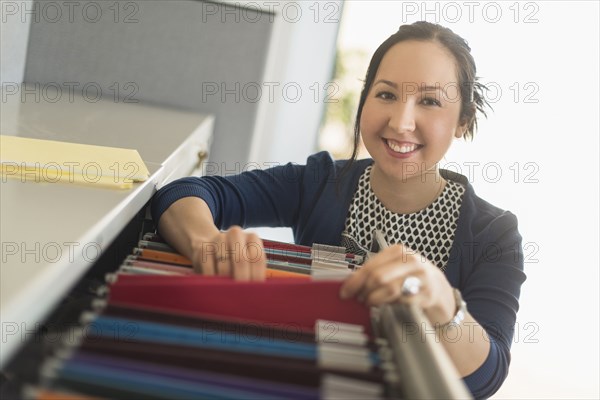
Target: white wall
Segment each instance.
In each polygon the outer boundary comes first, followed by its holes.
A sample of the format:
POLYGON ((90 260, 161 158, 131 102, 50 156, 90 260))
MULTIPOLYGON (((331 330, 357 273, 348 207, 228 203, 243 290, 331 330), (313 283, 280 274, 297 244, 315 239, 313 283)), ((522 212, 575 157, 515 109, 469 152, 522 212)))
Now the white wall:
POLYGON ((285 163, 290 162, 304 163, 308 154, 313 153, 316 147, 318 130, 324 110, 327 83, 332 82, 338 29, 342 14, 342 0, 324 2, 290 1, 293 5, 280 21, 272 44, 273 54, 276 58, 272 60, 266 75, 270 81, 279 85, 273 102, 268 102, 259 113, 258 130, 249 160, 261 164, 267 162, 285 163), (288 95, 281 95, 281 88, 288 85, 288 95))
POLYGON ((11 83, 21 83, 23 80, 31 16, 27 16, 24 12, 32 9, 32 0, 12 1, 0 0, 0 84, 11 83))

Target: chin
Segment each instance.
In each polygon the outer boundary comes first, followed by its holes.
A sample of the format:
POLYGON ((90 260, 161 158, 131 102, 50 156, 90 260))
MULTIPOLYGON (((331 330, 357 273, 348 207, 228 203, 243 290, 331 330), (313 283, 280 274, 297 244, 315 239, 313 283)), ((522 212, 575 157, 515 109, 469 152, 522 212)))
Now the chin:
MULTIPOLYGON (((438 178, 436 164, 432 164, 422 160, 397 160, 399 161, 392 164, 388 163, 385 165, 379 164, 380 171, 388 178, 403 182, 409 180, 417 178, 422 180, 424 183, 427 176, 438 178)), ((375 161, 377 163, 376 158, 375 161)))

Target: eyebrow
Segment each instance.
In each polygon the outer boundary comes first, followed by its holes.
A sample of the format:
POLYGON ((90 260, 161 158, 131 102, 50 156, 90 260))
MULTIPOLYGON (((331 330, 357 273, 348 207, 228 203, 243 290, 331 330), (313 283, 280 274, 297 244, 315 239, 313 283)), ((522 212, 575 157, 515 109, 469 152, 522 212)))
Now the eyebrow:
MULTIPOLYGON (((427 91, 438 90, 442 91, 447 97, 447 93, 441 85, 425 85, 421 84, 420 86, 419 84, 419 91, 427 91)), ((398 84, 389 80, 381 79, 377 81, 372 85, 374 86, 380 83, 383 83, 392 87, 396 89, 398 89, 398 84)))

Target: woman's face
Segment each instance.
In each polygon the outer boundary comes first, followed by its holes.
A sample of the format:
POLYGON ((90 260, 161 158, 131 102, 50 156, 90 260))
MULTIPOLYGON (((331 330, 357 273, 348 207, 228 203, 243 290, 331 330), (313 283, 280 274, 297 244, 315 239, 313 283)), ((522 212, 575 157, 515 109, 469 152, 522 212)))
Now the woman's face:
POLYGON ((444 156, 455 137, 461 137, 466 126, 459 126, 459 118, 461 103, 455 60, 449 51, 436 42, 410 40, 393 45, 383 57, 364 105, 360 122, 361 134, 366 148, 375 161, 375 167, 388 178, 403 180, 425 174, 429 171, 435 171, 436 165, 444 156))

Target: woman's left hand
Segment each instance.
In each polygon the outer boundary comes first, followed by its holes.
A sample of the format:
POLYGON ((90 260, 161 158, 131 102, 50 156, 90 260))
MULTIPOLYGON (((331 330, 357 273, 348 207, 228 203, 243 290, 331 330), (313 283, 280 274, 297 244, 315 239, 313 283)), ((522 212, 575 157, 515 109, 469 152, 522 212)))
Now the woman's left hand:
POLYGON ((443 272, 426 258, 420 254, 401 244, 397 244, 385 249, 369 259, 362 268, 350 276, 343 284, 339 295, 345 299, 354 297, 370 306, 375 306, 390 303, 412 303, 422 308, 432 324, 445 324, 453 318, 456 308, 453 291, 443 272), (419 290, 416 294, 403 294, 402 289, 404 282, 409 277, 417 277, 421 283, 419 290))

